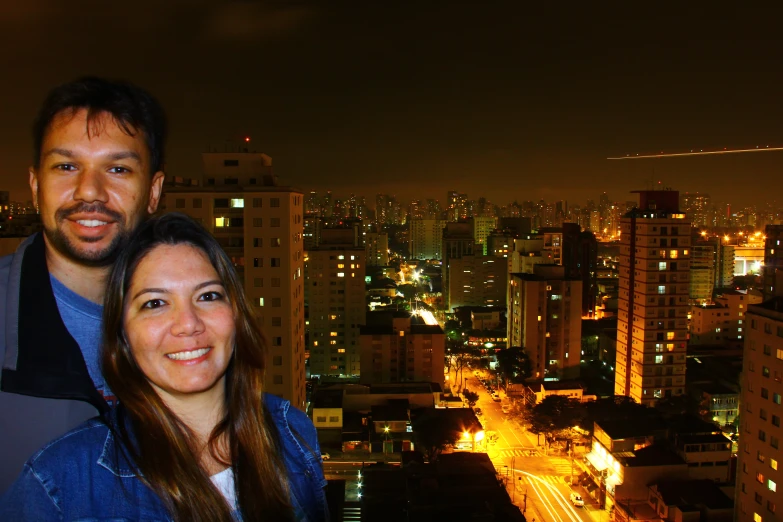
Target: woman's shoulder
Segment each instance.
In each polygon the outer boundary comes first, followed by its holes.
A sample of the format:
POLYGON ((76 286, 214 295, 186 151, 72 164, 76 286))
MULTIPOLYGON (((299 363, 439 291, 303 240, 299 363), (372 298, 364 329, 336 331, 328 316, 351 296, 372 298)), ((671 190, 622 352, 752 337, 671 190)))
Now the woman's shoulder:
POLYGON ((77 458, 84 458, 102 453, 109 433, 109 428, 101 418, 97 417, 86 421, 60 437, 48 443, 29 459, 28 465, 34 468, 40 467, 64 457, 72 462, 77 458), (75 453, 76 448, 80 451, 75 453))
POLYGON ((310 418, 301 410, 293 406, 289 401, 268 393, 264 393, 264 405, 271 414, 277 425, 286 424, 300 434, 309 438, 316 436, 316 430, 310 418))

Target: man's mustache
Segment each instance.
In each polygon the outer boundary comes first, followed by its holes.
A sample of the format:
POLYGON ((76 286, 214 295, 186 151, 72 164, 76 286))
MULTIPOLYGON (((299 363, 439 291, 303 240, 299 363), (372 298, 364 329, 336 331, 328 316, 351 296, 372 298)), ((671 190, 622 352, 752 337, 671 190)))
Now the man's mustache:
POLYGON ((72 215, 80 213, 95 214, 100 214, 111 218, 112 220, 122 222, 123 216, 118 212, 108 208, 101 203, 81 203, 72 207, 60 209, 56 212, 56 217, 58 221, 68 218, 72 215))

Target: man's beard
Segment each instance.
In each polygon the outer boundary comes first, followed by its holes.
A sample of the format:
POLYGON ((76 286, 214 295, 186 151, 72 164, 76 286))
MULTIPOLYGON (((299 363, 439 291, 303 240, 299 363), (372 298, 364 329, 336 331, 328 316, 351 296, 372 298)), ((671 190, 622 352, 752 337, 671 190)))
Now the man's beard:
MULTIPOLYGON (((67 257, 80 264, 93 267, 101 267, 110 266, 116 259, 120 250, 128 241, 131 234, 124 223, 124 217, 118 212, 111 210, 100 204, 81 204, 71 208, 58 210, 55 215, 55 222, 59 225, 69 216, 76 213, 98 213, 111 217, 117 229, 115 235, 107 246, 99 250, 87 250, 80 248, 57 225, 53 230, 45 229, 44 233, 53 247, 67 257)), ((88 243, 101 241, 105 238, 79 238, 81 242, 88 243)))

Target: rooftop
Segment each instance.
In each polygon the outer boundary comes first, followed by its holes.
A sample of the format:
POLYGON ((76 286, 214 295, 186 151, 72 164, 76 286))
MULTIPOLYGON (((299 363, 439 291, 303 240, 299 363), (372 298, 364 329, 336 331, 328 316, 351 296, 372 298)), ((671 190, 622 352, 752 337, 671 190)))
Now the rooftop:
POLYGON ((622 462, 627 466, 632 467, 663 466, 668 465, 685 465, 685 461, 678 455, 666 447, 659 445, 652 445, 635 451, 633 457, 621 457, 617 459, 622 462))
POLYGON ((606 420, 596 421, 596 425, 602 429, 612 440, 620 440, 630 438, 653 436, 656 432, 667 430, 667 426, 663 420, 654 417, 652 418, 639 418, 630 423, 627 419, 606 420))
MULTIPOLYGON (((689 507, 702 505, 711 510, 722 509, 733 509, 734 502, 712 481, 706 480, 668 481, 659 482, 650 487, 656 489, 667 506, 689 507)), ((683 509, 690 511, 693 509, 683 509)))

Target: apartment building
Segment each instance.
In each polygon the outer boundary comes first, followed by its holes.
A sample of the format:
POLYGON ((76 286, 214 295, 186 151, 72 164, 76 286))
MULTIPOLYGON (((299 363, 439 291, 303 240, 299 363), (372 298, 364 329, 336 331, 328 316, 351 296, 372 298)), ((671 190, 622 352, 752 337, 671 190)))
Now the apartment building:
POLYGON ((621 251, 619 261, 619 290, 617 344, 615 374, 615 394, 628 396, 645 405, 652 405, 656 400, 685 393, 685 381, 690 262, 691 225, 678 208, 679 195, 676 191, 665 190, 661 191, 639 191, 640 205, 621 218, 621 251))
POLYGON ((566 279, 564 267, 557 265, 535 265, 533 274, 512 273, 509 277, 508 304, 508 346, 525 347, 530 357, 533 376, 543 380, 578 378, 581 354, 581 303, 582 281, 578 279, 566 279))
POLYGON ((749 325, 743 357, 743 373, 741 382, 739 451, 735 509, 735 520, 739 522, 775 522, 783 520, 783 516, 777 508, 783 509, 779 487, 783 489, 783 456, 781 420, 783 411, 783 297, 775 297, 760 304, 749 306, 746 318, 749 325))
POLYGON ((323 377, 358 377, 360 372, 359 328, 365 323, 366 306, 365 297, 366 254, 358 229, 354 227, 321 229, 321 243, 307 252, 306 274, 308 317, 310 375, 323 377))

